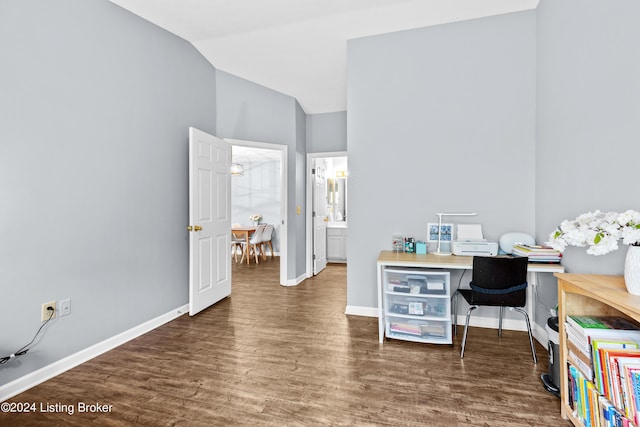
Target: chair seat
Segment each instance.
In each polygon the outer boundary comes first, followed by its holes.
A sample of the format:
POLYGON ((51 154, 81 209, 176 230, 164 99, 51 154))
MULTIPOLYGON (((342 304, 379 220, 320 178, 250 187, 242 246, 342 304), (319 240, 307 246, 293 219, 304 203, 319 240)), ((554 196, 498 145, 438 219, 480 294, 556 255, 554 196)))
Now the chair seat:
POLYGON ((459 289, 458 291, 463 297, 469 305, 495 306, 516 307, 524 307, 526 304, 526 290, 516 292, 507 294, 499 295, 484 294, 480 295, 476 292, 474 292, 470 289, 459 289))

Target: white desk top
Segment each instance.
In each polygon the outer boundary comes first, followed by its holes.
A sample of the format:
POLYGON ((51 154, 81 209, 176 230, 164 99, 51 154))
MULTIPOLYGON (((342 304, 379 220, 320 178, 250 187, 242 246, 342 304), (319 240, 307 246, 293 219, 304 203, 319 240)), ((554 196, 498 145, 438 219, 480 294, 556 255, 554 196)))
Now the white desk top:
MULTIPOLYGON (((440 268, 447 269, 458 269, 465 270, 472 269, 473 263, 473 256, 460 256, 452 255, 448 256, 436 255, 432 253, 426 254, 421 254, 387 251, 381 251, 377 262, 379 266, 386 265, 413 267, 440 268)), ((529 263, 528 268, 528 272, 539 272, 560 273, 564 272, 564 268, 561 264, 545 263, 529 263)))

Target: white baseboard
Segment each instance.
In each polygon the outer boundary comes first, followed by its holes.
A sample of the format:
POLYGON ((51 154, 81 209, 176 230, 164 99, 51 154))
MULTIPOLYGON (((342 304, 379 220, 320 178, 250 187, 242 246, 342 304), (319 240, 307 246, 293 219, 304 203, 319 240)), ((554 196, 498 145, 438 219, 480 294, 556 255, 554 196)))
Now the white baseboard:
MULTIPOLYGON (((498 329, 498 318, 491 318, 475 316, 471 316, 470 321, 470 326, 495 329, 498 329)), ((503 329, 506 330, 527 331, 525 320, 503 319, 503 329)), ((548 342, 547 334, 545 329, 536 324, 532 324, 532 332, 533 336, 543 347, 547 348, 548 342)), ((458 315, 457 322, 458 326, 464 327, 466 315, 458 315)))
POLYGON ((175 319, 188 312, 188 305, 184 305, 114 336, 71 355, 50 364, 4 385, 0 386, 0 403, 81 364, 91 359, 117 347, 162 325, 170 321, 175 319))
POLYGON ((543 347, 548 348, 548 342, 549 344, 548 335, 546 329, 534 323, 533 328, 533 333, 534 337, 543 347))
MULTIPOLYGON (((498 317, 487 317, 475 316, 471 315, 469 326, 493 329, 498 329, 498 317)), ((506 330, 527 331, 525 320, 503 319, 502 328, 506 330)), ((459 315, 457 317, 457 325, 464 327, 466 315, 459 315)))
POLYGON ((303 274, 294 279, 290 279, 285 282, 285 284, 280 284, 283 286, 296 286, 306 279, 306 274, 303 274))
POLYGON ((378 309, 379 308, 373 307, 351 306, 347 305, 345 311, 345 315, 352 315, 368 317, 378 317, 379 314, 378 309))

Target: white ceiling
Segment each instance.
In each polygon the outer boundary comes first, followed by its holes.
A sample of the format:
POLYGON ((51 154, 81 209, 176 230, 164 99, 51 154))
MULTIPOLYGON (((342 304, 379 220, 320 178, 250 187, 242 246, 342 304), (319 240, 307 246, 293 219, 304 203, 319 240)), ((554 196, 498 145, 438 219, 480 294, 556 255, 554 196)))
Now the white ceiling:
POLYGON ((535 8, 539 0, 111 0, 112 2, 189 41, 218 69, 296 98, 306 113, 311 114, 346 110, 346 41, 355 38, 535 8))

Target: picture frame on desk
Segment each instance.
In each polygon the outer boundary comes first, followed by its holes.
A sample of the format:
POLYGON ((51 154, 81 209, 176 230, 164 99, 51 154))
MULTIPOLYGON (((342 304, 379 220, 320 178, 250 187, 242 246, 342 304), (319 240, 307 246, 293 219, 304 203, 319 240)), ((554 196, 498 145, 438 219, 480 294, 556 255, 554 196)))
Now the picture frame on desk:
MULTIPOLYGON (((453 234, 453 223, 441 223, 441 234, 440 238, 441 242, 451 242, 453 234)), ((438 242, 438 223, 427 223, 428 235, 428 242, 438 242)))

